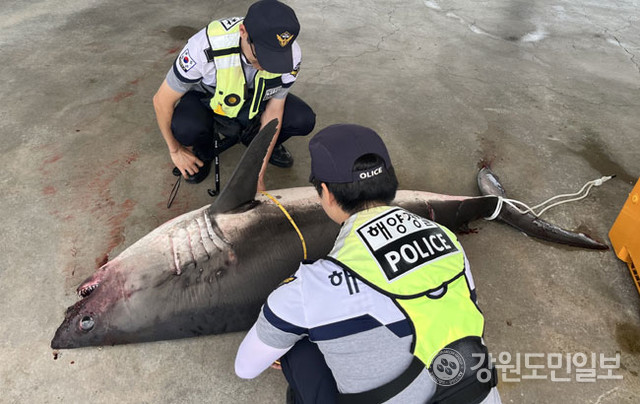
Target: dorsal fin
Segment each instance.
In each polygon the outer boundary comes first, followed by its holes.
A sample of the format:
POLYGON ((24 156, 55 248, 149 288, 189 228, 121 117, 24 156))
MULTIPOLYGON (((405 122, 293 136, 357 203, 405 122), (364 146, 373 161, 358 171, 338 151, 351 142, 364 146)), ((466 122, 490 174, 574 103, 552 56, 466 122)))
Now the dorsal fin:
POLYGON ((229 181, 226 183, 217 199, 213 202, 209 208, 209 214, 211 215, 230 211, 250 201, 254 200, 257 190, 257 184, 259 173, 271 141, 276 132, 278 120, 274 119, 264 126, 251 142, 249 146, 240 159, 229 181))

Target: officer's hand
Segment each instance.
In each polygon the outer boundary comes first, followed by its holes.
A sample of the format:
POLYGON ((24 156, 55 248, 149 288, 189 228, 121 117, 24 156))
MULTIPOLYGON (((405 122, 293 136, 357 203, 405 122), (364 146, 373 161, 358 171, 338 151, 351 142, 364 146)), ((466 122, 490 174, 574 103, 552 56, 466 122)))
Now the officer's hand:
POLYGON ((205 164, 199 159, 188 149, 182 146, 180 146, 176 152, 171 152, 170 155, 173 163, 180 171, 185 179, 187 179, 189 175, 193 175, 199 171, 199 167, 201 167, 205 164))

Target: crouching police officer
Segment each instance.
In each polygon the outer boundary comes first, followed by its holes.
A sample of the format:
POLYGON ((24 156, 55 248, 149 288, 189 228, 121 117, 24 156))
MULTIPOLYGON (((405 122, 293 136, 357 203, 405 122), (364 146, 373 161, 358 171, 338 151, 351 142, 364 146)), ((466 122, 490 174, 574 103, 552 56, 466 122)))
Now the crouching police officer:
POLYGON ((496 380, 482 337, 484 323, 483 316, 476 304, 475 286, 464 251, 453 233, 441 225, 389 204, 394 199, 398 184, 387 150, 381 139, 373 130, 358 125, 332 125, 317 133, 309 143, 311 158, 311 180, 318 192, 323 209, 330 218, 342 226, 329 257, 310 263, 303 263, 295 274, 270 294, 256 322, 240 346, 236 360, 236 373, 242 378, 254 378, 278 358, 290 387, 287 398, 294 403, 426 403, 455 404, 500 403, 496 380))
MULTIPOLYGON (((298 73, 301 61, 301 51, 297 41, 300 26, 294 11, 283 3, 273 0, 260 0, 250 7, 245 18, 236 17, 214 21, 190 38, 173 65, 153 99, 158 124, 169 150, 172 161, 189 183, 199 183, 208 175, 216 152, 213 147, 214 137, 221 135, 220 144, 234 144, 240 141, 247 145, 262 126, 276 117, 280 125, 267 154, 268 162, 281 167, 291 167, 293 158, 282 143, 292 136, 305 136, 313 130, 315 123, 315 113, 303 100, 289 93, 298 73)), ((258 185, 259 190, 264 190, 265 162, 260 173, 258 185)))

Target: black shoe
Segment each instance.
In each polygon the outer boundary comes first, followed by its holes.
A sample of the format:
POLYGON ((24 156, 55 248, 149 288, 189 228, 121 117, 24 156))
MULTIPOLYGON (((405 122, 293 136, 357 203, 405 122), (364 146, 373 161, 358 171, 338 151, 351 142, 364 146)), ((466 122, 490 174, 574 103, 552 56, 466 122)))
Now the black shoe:
POLYGON ((203 166, 199 167, 199 171, 193 175, 188 175, 190 176, 186 179, 186 183, 197 184, 201 182, 209 175, 211 168, 212 162, 211 160, 207 161, 203 160, 203 166))
POLYGON ((274 149, 270 158, 269 163, 279 167, 286 168, 293 166, 293 157, 285 147, 281 144, 282 145, 276 145, 274 149))

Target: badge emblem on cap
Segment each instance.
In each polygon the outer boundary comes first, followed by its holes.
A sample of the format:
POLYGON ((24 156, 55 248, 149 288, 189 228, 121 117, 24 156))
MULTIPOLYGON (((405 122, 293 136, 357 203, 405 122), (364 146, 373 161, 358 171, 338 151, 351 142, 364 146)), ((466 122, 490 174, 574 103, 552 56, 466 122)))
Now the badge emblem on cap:
POLYGON ((295 35, 290 34, 287 30, 285 32, 276 35, 281 47, 285 47, 292 40, 295 35))

